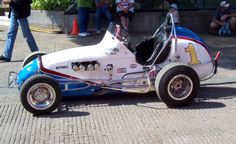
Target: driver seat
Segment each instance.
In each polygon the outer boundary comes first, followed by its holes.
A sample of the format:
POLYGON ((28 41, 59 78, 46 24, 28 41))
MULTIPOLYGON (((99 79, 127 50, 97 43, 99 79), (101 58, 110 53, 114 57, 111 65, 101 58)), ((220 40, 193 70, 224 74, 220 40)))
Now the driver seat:
POLYGON ((139 64, 144 65, 146 61, 152 54, 154 50, 154 38, 150 38, 146 39, 138 44, 135 48, 135 54, 136 60, 139 64))
MULTIPOLYGON (((158 38, 159 37, 151 37, 153 38, 146 39, 140 43, 136 46, 136 52, 135 57, 136 55, 136 60, 139 64, 144 65, 148 65, 152 64, 156 57, 158 55, 162 48, 165 42, 165 40, 160 41, 158 38)), ((157 59, 155 63, 160 63, 164 61, 168 55, 169 53, 170 47, 168 43, 167 45, 169 48, 165 48, 162 55, 157 59)))

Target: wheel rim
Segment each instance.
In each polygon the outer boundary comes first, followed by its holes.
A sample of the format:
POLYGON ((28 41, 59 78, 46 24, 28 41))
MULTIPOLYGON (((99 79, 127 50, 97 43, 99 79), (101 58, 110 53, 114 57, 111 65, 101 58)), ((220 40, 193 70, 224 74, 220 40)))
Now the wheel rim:
POLYGON ((177 75, 171 79, 168 85, 168 93, 172 99, 176 100, 180 101, 178 100, 183 100, 187 98, 191 93, 193 89, 193 83, 191 79, 187 76, 182 74, 178 75, 177 75))
POLYGON ((33 108, 37 110, 44 110, 49 108, 55 101, 56 97, 56 93, 54 89, 51 85, 44 83, 40 83, 36 84, 30 88, 27 94, 27 100, 32 108, 33 108))

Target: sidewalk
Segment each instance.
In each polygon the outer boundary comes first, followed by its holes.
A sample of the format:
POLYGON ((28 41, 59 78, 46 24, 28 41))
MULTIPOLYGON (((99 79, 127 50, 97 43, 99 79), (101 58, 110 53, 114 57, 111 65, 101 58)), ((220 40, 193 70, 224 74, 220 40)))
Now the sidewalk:
MULTIPOLYGON (((236 143, 236 77, 236 46, 235 37, 220 37, 205 35, 201 35, 213 52, 220 50, 222 53, 219 65, 219 73, 212 79, 202 84, 199 94, 194 103, 183 108, 175 109, 167 108, 164 103, 159 101, 154 93, 142 95, 132 94, 122 94, 114 96, 109 95, 96 97, 65 99, 62 103, 63 107, 52 114, 38 117, 33 116, 25 110, 20 103, 18 89, 7 89, 7 76, 10 71, 19 71, 22 61, 30 52, 30 51, 19 29, 12 58, 12 62, 6 63, 0 63, 0 144, 100 144, 166 144, 170 144, 174 143, 183 144, 200 144, 213 143, 232 144, 236 143)), ((80 39, 63 34, 55 34, 32 32, 40 49, 48 53, 83 45, 89 45, 97 43, 102 39, 102 35, 93 34, 89 37, 80 39)), ((0 27, 3 31, 0 31, 0 52, 2 53, 6 39, 7 27, 1 26, 0 27)), ((152 34, 132 34, 131 42, 133 46, 145 36, 152 34)))

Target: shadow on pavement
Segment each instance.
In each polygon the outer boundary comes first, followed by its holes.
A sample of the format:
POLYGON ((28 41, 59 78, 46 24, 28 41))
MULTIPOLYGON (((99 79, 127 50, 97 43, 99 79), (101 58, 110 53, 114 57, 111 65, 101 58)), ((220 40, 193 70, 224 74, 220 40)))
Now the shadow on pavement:
POLYGON ((201 87, 199 92, 198 97, 199 98, 203 100, 212 99, 232 99, 236 97, 236 89, 232 87, 233 88, 229 87, 212 86, 210 87, 201 87), (207 96, 207 97, 204 96, 208 95, 207 96))
POLYGON ((14 63, 23 62, 23 60, 13 60, 9 62, 0 62, 1 63, 14 63))
POLYGON ((70 111, 69 106, 70 105, 62 103, 56 110, 49 114, 41 115, 32 115, 35 117, 47 118, 47 117, 51 118, 55 118, 70 117, 80 117, 89 115, 91 113, 79 111, 74 111, 72 108, 70 111))
POLYGON ((14 61, 10 61, 13 62, 23 62, 23 60, 12 60, 14 61))
MULTIPOLYGON (((212 86, 208 87, 201 87, 199 91, 198 96, 195 100, 196 101, 192 103, 185 107, 179 108, 182 109, 207 109, 220 108, 225 107, 227 106, 223 103, 219 102, 208 101, 210 100, 219 99, 232 99, 236 97, 236 89, 232 87, 233 88, 228 87, 212 86)), ((219 85, 221 84, 220 82, 219 85)))
POLYGON ((69 110, 71 111, 67 110, 69 111, 56 111, 51 113, 47 115, 33 115, 34 117, 43 118, 56 118, 71 117, 80 117, 89 115, 91 113, 86 112, 78 111, 69 110))
POLYGON ((203 86, 209 86, 216 85, 214 86, 219 85, 225 85, 232 84, 236 84, 236 81, 228 81, 230 82, 225 82, 211 83, 205 83, 200 85, 203 86))
POLYGON ((63 98, 63 104, 69 105, 68 106, 69 108, 72 107, 84 106, 95 107, 114 106, 125 105, 135 105, 139 103, 146 103, 159 101, 157 97, 156 96, 155 92, 151 92, 146 94, 128 93, 110 94, 106 94, 97 96, 79 97, 69 97, 63 98))
POLYGON ((13 60, 9 62, 0 62, 3 63, 14 63, 23 62, 23 60, 13 60))
POLYGON ((125 105, 136 105, 139 103, 146 103, 151 102, 158 101, 157 97, 154 96, 155 93, 141 94, 128 94, 122 93, 120 94, 107 94, 98 96, 78 97, 64 97, 60 106, 53 112, 47 115, 33 115, 36 117, 44 117, 42 118, 48 117, 52 118, 69 117, 79 117, 86 116, 90 114, 91 113, 87 112, 78 111, 82 108, 86 107, 90 108, 95 107, 116 106, 125 105))
POLYGON ((226 107, 226 105, 220 102, 215 102, 209 101, 207 100, 220 99, 232 99, 236 97, 236 90, 235 88, 225 87, 201 87, 197 98, 196 97, 195 102, 191 103, 191 104, 185 107, 179 108, 182 109, 208 109, 219 108, 226 107), (207 94, 207 98, 206 96, 207 94))
POLYGON ((209 109, 213 109, 226 107, 226 105, 220 102, 216 102, 202 101, 198 101, 198 100, 194 102, 189 104, 188 106, 177 108, 182 110, 184 109, 185 110, 194 110, 209 109))

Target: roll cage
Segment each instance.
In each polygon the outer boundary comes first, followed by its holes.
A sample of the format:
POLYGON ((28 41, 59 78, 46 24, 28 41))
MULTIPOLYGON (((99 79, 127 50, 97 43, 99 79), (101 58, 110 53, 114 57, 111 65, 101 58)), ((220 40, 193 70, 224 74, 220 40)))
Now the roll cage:
POLYGON ((136 61, 141 64, 144 65, 152 65, 163 62, 167 57, 169 54, 171 46, 171 40, 174 36, 175 40, 176 43, 177 41, 176 33, 175 29, 175 26, 172 14, 168 14, 166 17, 166 18, 162 24, 160 25, 152 36, 153 37, 148 38, 141 42, 135 47, 135 51, 136 61))

